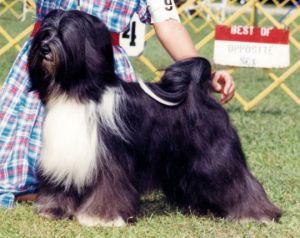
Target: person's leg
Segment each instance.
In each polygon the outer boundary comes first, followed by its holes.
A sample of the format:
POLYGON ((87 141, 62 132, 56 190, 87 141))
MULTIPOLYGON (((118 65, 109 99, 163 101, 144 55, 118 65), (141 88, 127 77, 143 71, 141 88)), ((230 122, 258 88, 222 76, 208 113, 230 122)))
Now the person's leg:
MULTIPOLYGON (((8 193, 16 195, 36 192, 37 186, 37 180, 35 174, 35 170, 36 162, 39 156, 41 145, 41 131, 43 116, 43 108, 37 94, 29 91, 30 85, 27 67, 27 56, 30 45, 30 40, 24 46, 10 71, 6 80, 0 90, 0 179, 0 195, 8 193)), ((34 197, 28 196, 21 196, 19 200, 30 199, 34 197)))

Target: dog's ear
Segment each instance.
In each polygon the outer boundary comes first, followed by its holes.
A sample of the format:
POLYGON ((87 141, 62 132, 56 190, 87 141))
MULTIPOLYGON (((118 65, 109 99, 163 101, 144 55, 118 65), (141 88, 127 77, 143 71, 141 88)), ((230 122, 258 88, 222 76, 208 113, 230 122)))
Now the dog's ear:
POLYGON ((114 65, 114 59, 112 43, 111 36, 110 32, 107 27, 102 21, 95 17, 91 15, 87 15, 85 25, 85 32, 86 36, 85 41, 85 54, 86 66, 88 67, 88 71, 95 77, 95 75, 101 76, 101 80, 105 80, 105 83, 111 83, 115 82, 114 65))

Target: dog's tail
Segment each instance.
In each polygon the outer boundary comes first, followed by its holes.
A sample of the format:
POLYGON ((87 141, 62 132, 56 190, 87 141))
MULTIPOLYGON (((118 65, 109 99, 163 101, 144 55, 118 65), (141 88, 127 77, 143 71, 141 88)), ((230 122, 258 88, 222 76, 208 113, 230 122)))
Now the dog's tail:
POLYGON ((160 82, 156 84, 149 84, 150 87, 155 94, 159 97, 163 99, 172 103, 180 103, 186 100, 188 94, 191 93, 190 90, 196 90, 198 94, 201 92, 207 95, 211 90, 211 66, 208 60, 204 58, 200 57, 194 57, 183 60, 177 62, 173 64, 166 69, 164 74, 160 82))

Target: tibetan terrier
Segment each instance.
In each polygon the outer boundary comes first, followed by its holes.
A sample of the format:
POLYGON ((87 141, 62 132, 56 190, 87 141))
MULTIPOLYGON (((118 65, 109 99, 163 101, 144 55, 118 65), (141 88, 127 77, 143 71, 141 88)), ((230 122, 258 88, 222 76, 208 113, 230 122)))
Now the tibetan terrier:
POLYGON ((180 61, 168 67, 159 83, 126 83, 119 80, 115 73, 111 35, 105 24, 95 17, 79 11, 70 11, 54 10, 47 15, 33 39, 28 59, 32 90, 37 91, 45 106, 46 112, 43 128, 43 146, 38 167, 38 175, 40 186, 36 208, 39 214, 53 218, 66 218, 75 217, 79 223, 89 226, 121 226, 131 221, 137 214, 141 194, 151 188, 160 188, 170 203, 203 215, 209 211, 217 216, 232 219, 278 220, 281 214, 280 210, 270 202, 262 186, 250 172, 243 153, 239 138, 224 109, 211 95, 211 67, 206 59, 197 57, 180 61))

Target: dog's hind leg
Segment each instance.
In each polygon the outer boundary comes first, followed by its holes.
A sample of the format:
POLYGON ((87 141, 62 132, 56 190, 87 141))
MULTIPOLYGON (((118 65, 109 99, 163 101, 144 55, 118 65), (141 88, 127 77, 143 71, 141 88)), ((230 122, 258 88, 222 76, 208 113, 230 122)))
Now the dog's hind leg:
POLYGON ((215 161, 211 161, 211 159, 207 159, 203 158, 191 160, 185 175, 181 177, 176 190, 182 193, 179 198, 186 203, 183 205, 190 207, 195 211, 201 213, 209 210, 218 216, 236 220, 247 219, 253 219, 263 221, 269 221, 273 220, 277 221, 281 215, 281 211, 270 202, 262 186, 251 174, 243 161, 237 159, 233 162, 229 157, 226 161, 219 158, 215 157, 215 161))
POLYGON ((126 173, 123 168, 120 167, 113 163, 111 163, 110 168, 103 172, 89 193, 84 196, 81 204, 76 213, 76 218, 79 223, 83 225, 90 226, 117 227, 124 226, 135 217, 139 201, 139 195, 135 187, 130 179, 131 175, 126 173))
POLYGON ((264 222, 273 221, 278 221, 282 213, 280 209, 270 202, 265 191, 263 187, 260 183, 250 172, 251 171, 246 170, 241 178, 233 183, 231 189, 228 185, 228 191, 224 191, 224 196, 226 196, 224 199, 226 206, 224 206, 227 214, 225 218, 238 220, 245 219, 253 219, 264 222))

